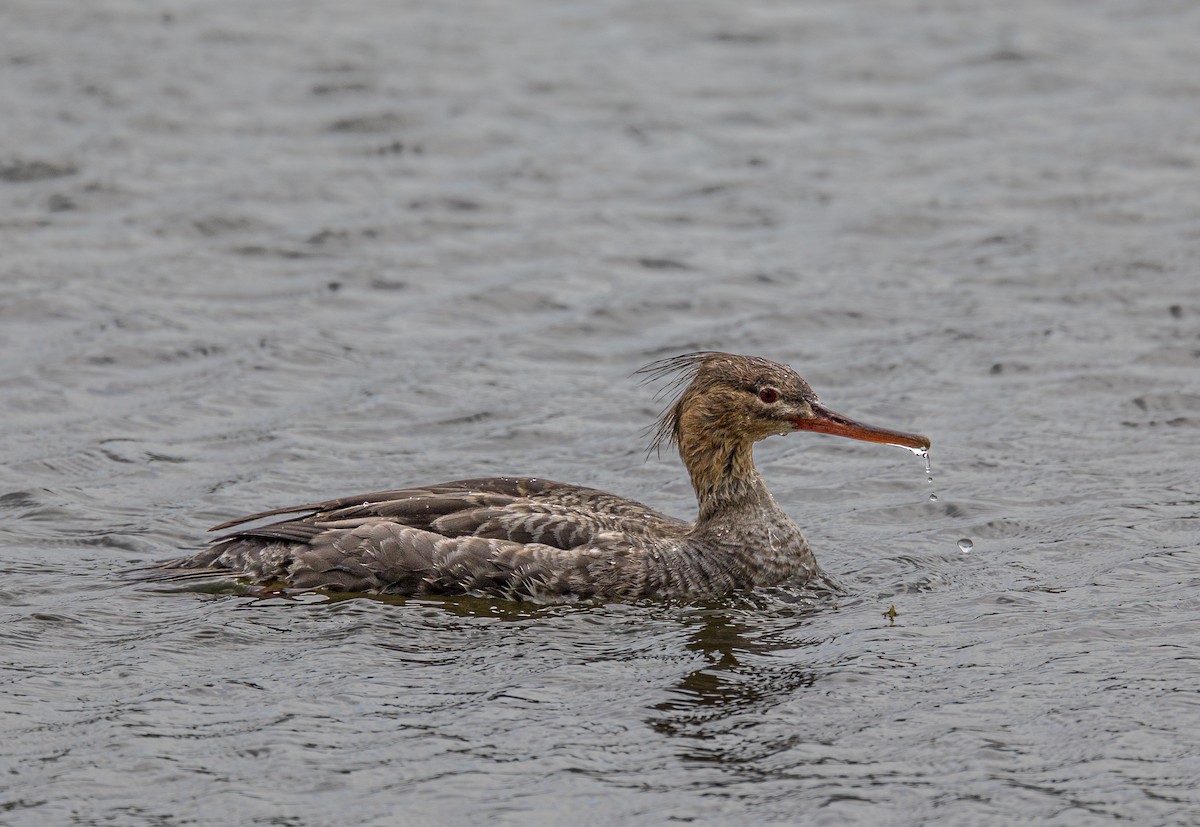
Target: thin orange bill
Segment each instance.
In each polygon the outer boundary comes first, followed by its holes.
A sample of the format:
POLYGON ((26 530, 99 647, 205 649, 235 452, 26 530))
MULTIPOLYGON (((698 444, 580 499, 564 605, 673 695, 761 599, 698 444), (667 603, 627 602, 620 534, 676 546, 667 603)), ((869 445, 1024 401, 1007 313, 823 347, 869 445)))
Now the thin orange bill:
POLYGON ((792 420, 795 429, 826 433, 858 440, 897 445, 913 450, 928 450, 931 444, 929 439, 922 435, 872 426, 863 424, 830 410, 819 404, 811 404, 814 418, 809 419, 797 418, 792 420))

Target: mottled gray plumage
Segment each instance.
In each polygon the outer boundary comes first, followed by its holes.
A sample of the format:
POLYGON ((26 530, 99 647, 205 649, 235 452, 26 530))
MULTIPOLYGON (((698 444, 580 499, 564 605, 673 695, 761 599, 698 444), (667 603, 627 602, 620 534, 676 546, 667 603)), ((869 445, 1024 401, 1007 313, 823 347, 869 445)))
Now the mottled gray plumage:
POLYGON ((198 554, 161 564, 153 570, 164 577, 236 577, 259 585, 389 594, 476 594, 535 600, 719 595, 736 589, 810 580, 819 569, 801 532, 776 503, 753 464, 752 445, 761 438, 801 428, 824 413, 810 387, 790 368, 759 358, 699 352, 655 363, 639 371, 651 381, 671 377, 684 389, 661 417, 653 445, 676 444, 698 495, 699 516, 690 524, 657 512, 640 503, 592 489, 523 476, 476 479, 357 496, 266 512, 230 521, 213 529, 233 531, 198 554), (245 525, 271 517, 285 517, 255 528, 245 525))

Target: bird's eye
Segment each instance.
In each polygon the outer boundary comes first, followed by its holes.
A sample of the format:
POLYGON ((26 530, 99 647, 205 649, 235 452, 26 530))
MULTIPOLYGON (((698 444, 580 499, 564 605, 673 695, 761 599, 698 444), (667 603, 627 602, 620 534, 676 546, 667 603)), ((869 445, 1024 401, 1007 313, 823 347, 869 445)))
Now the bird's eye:
POLYGON ((764 387, 759 391, 758 396, 761 401, 766 404, 773 404, 777 402, 779 398, 779 393, 775 388, 769 387, 764 387))

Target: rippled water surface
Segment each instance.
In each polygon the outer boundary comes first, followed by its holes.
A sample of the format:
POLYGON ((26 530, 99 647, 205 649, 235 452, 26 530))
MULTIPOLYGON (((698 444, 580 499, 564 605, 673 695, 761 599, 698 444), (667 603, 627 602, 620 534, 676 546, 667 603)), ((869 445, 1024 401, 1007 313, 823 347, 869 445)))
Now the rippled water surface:
POLYGON ((0 7, 0 495, 0 823, 15 825, 629 823, 793 824, 1200 823, 1200 112, 1199 7, 1189 3, 665 2, 280 3, 10 0, 0 7), (759 445, 759 465, 841 591, 783 590, 700 604, 534 606, 479 600, 286 599, 149 587, 121 577, 126 568, 197 549, 210 525, 250 511, 345 494, 484 474, 525 473, 606 488, 690 517, 694 500, 676 458, 642 456, 658 401, 629 374, 646 361, 699 348, 755 353, 793 364, 837 411, 933 438, 933 485, 919 460, 898 449, 803 433, 759 445))

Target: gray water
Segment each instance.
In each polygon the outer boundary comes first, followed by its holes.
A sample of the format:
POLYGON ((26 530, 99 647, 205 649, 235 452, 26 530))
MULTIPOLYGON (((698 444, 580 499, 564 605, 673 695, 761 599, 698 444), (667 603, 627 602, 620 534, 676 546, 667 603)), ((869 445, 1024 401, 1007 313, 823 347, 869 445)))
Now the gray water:
POLYGON ((1199 824, 1200 801, 1200 7, 1193 3, 611 2, 178 2, 6 0, 0 7, 0 727, 0 821, 6 825, 657 824, 1199 824), (920 460, 898 449, 803 433, 759 445, 758 464, 841 591, 785 589, 710 602, 540 606, 477 600, 282 599, 130 583, 127 568, 198 549, 210 525, 251 511, 359 492, 487 474, 524 473, 609 489, 689 518, 695 503, 676 457, 644 458, 645 429, 661 406, 629 373, 646 361, 702 348, 756 354, 792 364, 837 411, 932 437, 933 484, 920 460))

